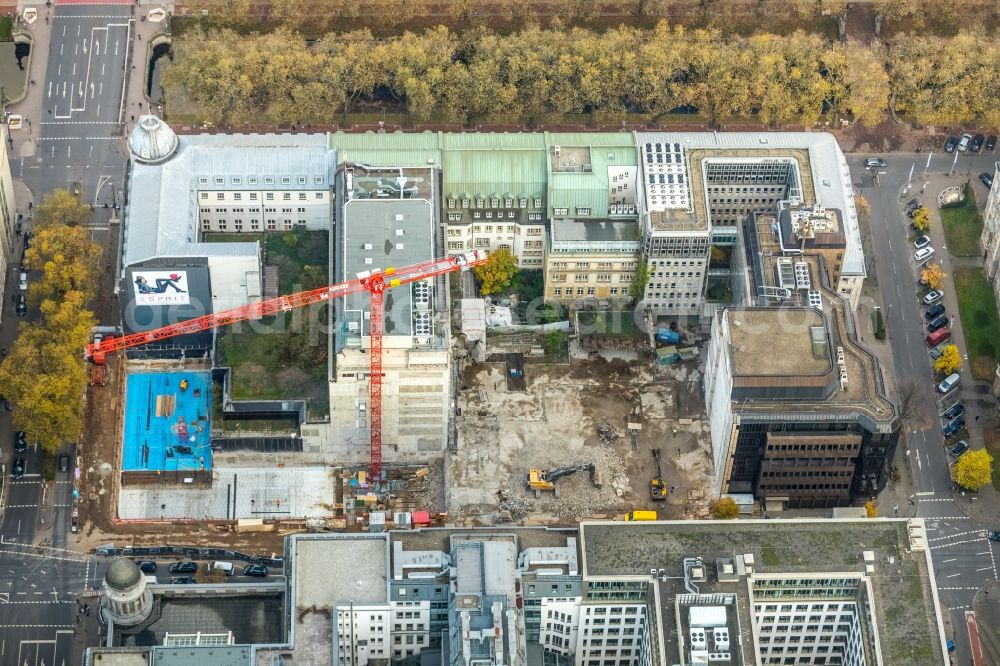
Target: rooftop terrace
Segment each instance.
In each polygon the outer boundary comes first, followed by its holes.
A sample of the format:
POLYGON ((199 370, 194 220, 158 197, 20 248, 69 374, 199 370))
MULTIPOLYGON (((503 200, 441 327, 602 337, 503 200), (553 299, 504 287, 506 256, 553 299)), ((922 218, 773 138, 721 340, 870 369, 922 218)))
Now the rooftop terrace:
POLYGON ((813 327, 822 327, 825 337, 826 321, 821 313, 811 308, 752 309, 730 308, 728 313, 734 376, 744 375, 792 376, 825 374, 833 368, 829 352, 818 358, 813 354, 813 340, 811 334, 813 327))

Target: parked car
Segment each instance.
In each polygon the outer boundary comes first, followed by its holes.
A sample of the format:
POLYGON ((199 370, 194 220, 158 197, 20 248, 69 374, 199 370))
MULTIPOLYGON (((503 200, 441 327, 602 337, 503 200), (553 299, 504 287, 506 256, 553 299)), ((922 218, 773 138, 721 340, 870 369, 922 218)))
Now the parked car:
POLYGON ((943 292, 935 289, 927 293, 923 298, 923 302, 924 306, 929 306, 940 301, 943 297, 943 292))
POLYGON ((931 240, 928 236, 924 235, 916 239, 914 243, 914 247, 918 250, 926 247, 930 245, 931 240))
POLYGON ((963 134, 961 139, 957 147, 960 152, 965 152, 967 151, 972 140, 972 135, 967 134, 963 134))
POLYGON ((170 565, 169 570, 170 573, 196 573, 198 569, 197 563, 190 561, 184 561, 182 562, 177 562, 170 565))
POLYGON ((960 375, 954 372, 938 385, 938 392, 945 394, 951 391, 960 381, 960 375))
POLYGON ((24 317, 27 313, 27 305, 25 296, 23 293, 17 295, 16 306, 15 311, 17 316, 24 317))
POLYGON ((946 309, 945 305, 940 303, 927 309, 924 314, 925 319, 929 322, 936 319, 945 313, 946 309))
POLYGON ((25 460, 22 456, 15 459, 13 465, 11 475, 13 479, 19 479, 23 477, 25 473, 25 460))
POLYGON ((21 271, 19 274, 18 286, 20 291, 26 291, 28 288, 28 277, 26 272, 21 271))
POLYGON ((928 333, 933 333, 938 330, 947 326, 948 324, 948 316, 938 316, 938 317, 929 322, 926 326, 928 333))
POLYGON ((27 442, 26 435, 25 431, 17 431, 15 439, 14 448, 15 452, 24 452, 27 448, 27 442))
POLYGON ((953 435, 961 429, 965 427, 965 421, 964 417, 959 417, 952 420, 946 424, 942 430, 944 436, 949 437, 953 435))
POLYGON ((958 137, 950 136, 947 140, 944 146, 944 150, 948 153, 952 153, 958 145, 960 141, 958 137))
POLYGON ((993 151, 996 145, 997 138, 996 135, 989 135, 986 140, 985 149, 988 151, 993 151))
POLYGON ((966 409, 963 403, 959 402, 950 407, 944 412, 942 413, 942 417, 949 420, 955 418, 964 414, 966 409))
POLYGON ((70 456, 65 454, 61 454, 58 459, 58 468, 60 472, 64 473, 69 471, 70 463, 70 456))
POLYGON ((888 165, 885 160, 881 158, 870 157, 865 160, 865 168, 884 168, 888 165))
POLYGON ((994 541, 1000 541, 1000 530, 993 530, 988 532, 987 536, 989 540, 994 541))
POLYGON ((219 561, 214 561, 209 566, 209 571, 219 571, 228 576, 234 575, 235 571, 235 566, 231 562, 219 561))
POLYGON ((268 570, 266 566, 262 565, 247 565, 243 570, 243 576, 264 577, 268 576, 268 570))
POLYGON ((943 345, 939 345, 929 350, 929 354, 932 360, 936 360, 943 354, 942 349, 943 345))
POLYGON ((972 152, 977 153, 982 149, 985 139, 984 135, 980 133, 974 134, 974 136, 969 146, 969 150, 972 152))
POLYGON ((933 255, 935 251, 933 247, 925 247, 918 250, 914 253, 914 260, 921 263, 929 259, 933 255))
MULTIPOLYGON (((924 208, 923 204, 916 207, 907 211, 907 216, 911 219, 915 217, 918 212, 924 208)), ((918 231, 917 227, 911 222, 910 228, 914 230, 914 231, 918 231)))
POLYGON ((905 209, 908 216, 912 217, 916 210, 917 210, 923 206, 918 198, 913 198, 907 203, 905 209))
POLYGON ((157 565, 155 561, 135 561, 141 572, 146 573, 155 573, 157 570, 157 565))
POLYGON ((197 584, 196 578, 191 577, 175 577, 170 579, 171 584, 197 584))
POLYGON ((957 458, 964 454, 970 448, 966 440, 961 440, 949 449, 949 453, 952 457, 957 458))
POLYGON ((993 175, 987 172, 984 172, 979 175, 979 177, 982 183, 988 188, 992 188, 993 180, 993 175))

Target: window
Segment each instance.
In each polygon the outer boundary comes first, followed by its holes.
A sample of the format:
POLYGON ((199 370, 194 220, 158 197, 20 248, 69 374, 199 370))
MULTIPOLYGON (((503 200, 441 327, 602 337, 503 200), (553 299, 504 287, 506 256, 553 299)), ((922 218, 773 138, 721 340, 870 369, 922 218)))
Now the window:
POLYGON ((314 179, 314 183, 317 185, 323 185, 326 179, 322 176, 315 176, 314 179))
POLYGON ((562 288, 560 287, 555 287, 553 290, 553 294, 556 296, 561 296, 562 294, 562 288))
POLYGON ((458 212, 456 213, 448 213, 448 220, 451 221, 461 221, 462 219, 462 213, 458 212))
POLYGON ((582 216, 591 216, 591 208, 587 207, 578 207, 576 210, 576 214, 582 216))
POLYGON ((274 184, 274 177, 270 176, 265 176, 264 180, 265 184, 272 185, 274 184))
POLYGON ((514 219, 515 217, 515 211, 511 210, 512 211, 508 211, 507 216, 510 219, 514 219))
POLYGON ((450 210, 455 208, 457 203, 456 199, 450 197, 447 201, 447 206, 450 210))
POLYGON ((499 206, 499 202, 500 202, 499 198, 495 197, 494 197, 490 199, 490 207, 495 209, 500 207, 499 206))
POLYGON ((482 198, 477 198, 476 201, 476 206, 477 208, 481 208, 485 207, 485 200, 482 198))
POLYGON ((265 199, 268 201, 273 201, 274 199, 274 194, 273 192, 269 192, 265 194, 265 199))
POLYGON ((226 198, 225 197, 224 193, 219 192, 218 194, 217 192, 217 199, 218 201, 222 201, 226 198))
POLYGON ((307 198, 307 193, 301 192, 299 194, 299 200, 306 200, 307 198))
POLYGON ((291 200, 291 193, 287 192, 286 192, 284 193, 283 194, 283 200, 287 201, 291 200))
POLYGON ((199 183, 202 185, 207 185, 208 183, 208 178, 206 177, 200 177, 199 179, 199 183))
POLYGON ((316 192, 315 195, 316 200, 323 200, 325 197, 323 192, 316 192))
POLYGON ((219 220, 218 223, 218 229, 223 231, 227 229, 227 224, 226 220, 219 220))
POLYGON ((220 177, 216 177, 214 180, 216 185, 224 185, 224 178, 220 177))
POLYGON ((249 195, 250 200, 256 201, 258 198, 258 193, 252 191, 249 195))
POLYGON ((468 198, 462 198, 461 203, 461 207, 466 209, 470 207, 470 199, 468 198))
POLYGON ((241 193, 237 192, 232 194, 235 201, 240 201, 242 197, 241 193))
POLYGON ((299 176, 297 179, 298 184, 301 185, 305 185, 308 179, 304 176, 299 176))
POLYGON ((536 213, 528 213, 528 220, 531 221, 540 221, 541 219, 541 213, 540 213, 534 212, 536 213))
POLYGON ((519 200, 519 207, 522 208, 527 208, 527 201, 528 201, 526 197, 521 197, 519 200))
POLYGON ((504 201, 504 208, 512 208, 513 206, 513 199, 511 198, 505 198, 504 201))
POLYGON ((569 210, 567 209, 569 208, 554 208, 552 213, 556 216, 564 216, 568 215, 569 210))
POLYGON ((534 204, 534 208, 541 208, 542 206, 542 201, 541 197, 535 197, 533 202, 534 204))
POLYGON ((476 219, 480 219, 481 217, 481 211, 477 210, 473 210, 473 218, 476 219))
POLYGON ((283 176, 281 180, 282 184, 287 185, 291 183, 291 178, 287 176, 283 176))
POLYGON ((589 287, 587 290, 587 295, 592 296, 595 294, 595 288, 593 287, 589 287))
POLYGON ((299 207, 297 210, 298 213, 305 213, 306 211, 306 209, 302 207, 299 207))

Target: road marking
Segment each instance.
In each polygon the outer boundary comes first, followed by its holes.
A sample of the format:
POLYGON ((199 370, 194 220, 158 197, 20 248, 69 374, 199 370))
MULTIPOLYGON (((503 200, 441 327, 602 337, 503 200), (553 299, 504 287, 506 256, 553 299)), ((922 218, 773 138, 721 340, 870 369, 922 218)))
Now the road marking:
POLYGON ((962 572, 958 572, 958 573, 951 574, 945 577, 947 578, 951 578, 962 575, 962 572))
POLYGON ((985 568, 980 568, 976 570, 977 572, 988 571, 992 569, 992 567, 983 567, 985 568))
POLYGON ((966 611, 965 615, 972 653, 972 660, 973 666, 980 666, 983 662, 982 646, 980 640, 978 626, 974 611, 966 611))
POLYGON ((921 492, 916 492, 915 495, 918 496, 933 496, 935 493, 932 491, 923 491, 921 492))
POLYGON ((971 543, 977 543, 980 539, 971 539, 943 544, 939 544, 935 546, 931 546, 932 550, 939 548, 944 548, 949 547, 971 543))
POLYGON ((942 559, 942 563, 948 563, 953 562, 957 560, 957 558, 949 558, 951 559, 943 560, 942 559))
POLYGON ((981 588, 975 586, 957 587, 951 587, 939 586, 938 589, 942 591, 977 591, 981 588))

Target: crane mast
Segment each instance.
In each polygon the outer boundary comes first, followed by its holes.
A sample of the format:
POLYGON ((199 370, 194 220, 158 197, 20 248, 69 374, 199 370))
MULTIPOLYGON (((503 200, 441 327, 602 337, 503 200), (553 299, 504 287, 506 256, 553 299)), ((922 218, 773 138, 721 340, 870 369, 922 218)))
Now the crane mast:
POLYGON ((475 250, 461 255, 445 257, 398 268, 377 269, 358 274, 356 278, 341 283, 278 297, 199 317, 147 331, 116 337, 109 337, 86 346, 85 356, 97 364, 104 365, 107 354, 183 335, 197 333, 242 321, 275 315, 298 308, 365 291, 370 295, 370 460, 370 479, 380 479, 382 466, 382 350, 384 290, 484 264, 487 257, 486 251, 475 250))

